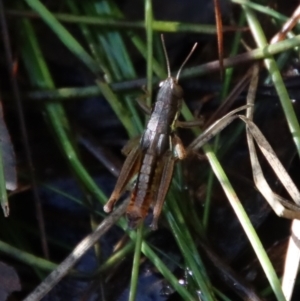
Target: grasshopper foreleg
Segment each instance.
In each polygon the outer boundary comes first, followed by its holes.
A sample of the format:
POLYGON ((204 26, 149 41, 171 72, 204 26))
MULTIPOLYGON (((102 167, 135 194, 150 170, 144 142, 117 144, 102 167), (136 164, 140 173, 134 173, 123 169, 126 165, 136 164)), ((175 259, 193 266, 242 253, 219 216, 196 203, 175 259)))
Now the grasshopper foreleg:
POLYGON ((143 100, 139 99, 138 98, 137 102, 141 110, 147 115, 151 115, 151 109, 143 100))

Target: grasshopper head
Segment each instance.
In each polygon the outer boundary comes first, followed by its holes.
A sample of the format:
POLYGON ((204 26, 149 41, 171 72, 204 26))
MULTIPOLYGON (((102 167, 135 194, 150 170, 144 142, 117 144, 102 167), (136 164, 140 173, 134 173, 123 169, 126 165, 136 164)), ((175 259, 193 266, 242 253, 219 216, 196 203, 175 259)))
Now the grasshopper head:
POLYGON ((169 97, 171 97, 175 99, 182 99, 183 97, 183 90, 179 84, 177 79, 173 77, 168 77, 167 79, 161 82, 160 82, 159 86, 162 93, 162 94, 165 93, 165 95, 169 94, 168 98, 169 97))

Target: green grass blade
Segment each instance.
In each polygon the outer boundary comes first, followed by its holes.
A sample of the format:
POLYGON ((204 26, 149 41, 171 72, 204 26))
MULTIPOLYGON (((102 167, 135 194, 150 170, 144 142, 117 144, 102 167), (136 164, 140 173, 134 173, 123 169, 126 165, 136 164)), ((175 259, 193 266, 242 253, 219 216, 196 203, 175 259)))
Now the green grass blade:
MULTIPOLYGON (((291 134, 297 149, 298 154, 300 157, 300 129, 298 121, 290 98, 287 91, 276 62, 272 56, 267 56, 264 60, 265 65, 269 72, 280 100, 291 134)), ((268 44, 262 28, 257 19, 253 11, 246 6, 242 6, 246 14, 247 20, 252 32, 254 38, 258 46, 262 48, 267 46, 268 44)))
POLYGON ((190 233, 187 228, 185 220, 177 204, 175 195, 172 191, 168 193, 170 197, 165 205, 164 211, 166 215, 174 236, 186 262, 200 291, 201 291, 203 300, 207 301, 211 301, 215 300, 214 294, 205 268, 190 233))
MULTIPOLYGON (((9 214, 9 207, 7 193, 6 188, 6 184, 5 177, 3 160, 2 153, 2 149, 0 146, 0 201, 3 212, 5 217, 7 217, 9 214)), ((3 116, 2 117, 3 119, 3 116)))
MULTIPOLYGON (((203 216, 203 225, 207 230, 209 219, 210 209, 212 194, 213 189, 214 175, 212 171, 210 171, 208 176, 207 187, 207 191, 205 201, 203 216)), ((220 98, 222 102, 223 101, 227 95, 228 95, 233 74, 233 68, 227 68, 225 71, 225 76, 221 94, 220 98)), ((237 32, 235 35, 232 45, 230 53, 230 57, 234 56, 238 53, 238 49, 239 47, 242 34, 241 32, 237 32)), ((246 21, 245 16, 245 15, 242 11, 238 25, 242 27, 246 21)), ((214 145, 214 151, 218 151, 217 150, 219 143, 219 135, 215 138, 214 145)))
POLYGON ((99 65, 95 61, 85 50, 69 32, 61 25, 53 15, 40 1, 36 0, 25 0, 26 3, 41 16, 41 17, 55 33, 59 37, 63 44, 75 54, 79 59, 83 61, 90 70, 95 74, 99 74, 100 70, 99 65))
MULTIPOLYGON (((53 15, 46 7, 37 0, 25 0, 29 6, 31 6, 41 17, 48 25, 53 31, 65 46, 76 56, 94 73, 96 77, 100 77, 103 71, 101 69, 96 60, 93 59, 78 42, 53 15)), ((132 120, 128 114, 123 115, 124 111, 125 110, 121 109, 121 111, 114 111, 118 116, 123 124, 127 131, 130 137, 138 135, 135 127, 128 125, 132 124, 132 120)), ((103 82, 103 84, 99 86, 101 91, 104 96, 110 97, 108 100, 110 104, 111 104, 117 100, 117 98, 111 90, 109 86, 103 82), (101 90, 103 87, 104 91, 101 90)), ((123 104, 120 104, 113 107, 115 109, 121 108, 123 104)))
POLYGON ((142 245, 142 251, 152 262, 163 276, 185 301, 196 301, 196 299, 187 291, 185 287, 178 283, 178 280, 166 266, 162 261, 146 243, 144 242, 142 245))
MULTIPOLYGON (((101 203, 105 203, 107 199, 104 193, 99 188, 90 176, 79 160, 73 146, 68 133, 69 131, 69 127, 67 119, 62 106, 58 103, 49 103, 51 102, 45 104, 45 109, 51 126, 54 132, 65 157, 75 173, 85 186, 101 203)), ((54 85, 40 49, 32 28, 28 20, 23 20, 21 29, 23 33, 23 39, 22 56, 32 85, 41 89, 53 89, 54 85)))
POLYGON ((153 67, 152 69, 153 63, 153 31, 152 27, 153 17, 152 4, 152 0, 145 0, 145 25, 146 29, 147 51, 147 93, 148 93, 146 102, 148 106, 151 106, 152 95, 153 77, 153 67))
MULTIPOLYGON (((122 20, 116 19, 111 16, 107 15, 93 16, 80 16, 64 13, 53 13, 54 17, 61 22, 68 23, 82 24, 89 25, 96 27, 108 29, 117 29, 138 30, 145 29, 145 21, 134 21, 122 20)), ((164 32, 168 33, 189 32, 206 34, 215 35, 217 31, 215 25, 205 24, 185 23, 181 22, 163 21, 157 21, 153 20, 153 26, 152 24, 153 31, 160 33, 164 32)), ((15 10, 7 10, 8 14, 13 16, 32 17, 32 12, 15 10)), ((237 28, 227 28, 224 26, 224 31, 233 31, 237 28)), ((238 0, 236 0, 238 4, 238 0)))
POLYGON ((276 296, 278 301, 285 301, 280 285, 278 278, 270 260, 248 216, 238 198, 235 192, 223 170, 214 153, 206 146, 204 146, 205 152, 210 162, 212 168, 216 176, 221 184, 223 189, 243 228, 259 260, 273 290, 276 296))
POLYGON ((57 264, 55 264, 47 260, 33 255, 18 248, 14 247, 7 243, 3 241, 0 241, 0 251, 3 253, 8 255, 8 256, 26 264, 29 266, 36 268, 41 270, 50 271, 54 270, 57 266, 57 264))
POLYGON ((135 301, 136 297, 138 281, 139 272, 141 249, 143 238, 143 224, 140 224, 136 232, 137 232, 135 244, 134 256, 132 270, 130 286, 129 299, 129 301, 135 301))

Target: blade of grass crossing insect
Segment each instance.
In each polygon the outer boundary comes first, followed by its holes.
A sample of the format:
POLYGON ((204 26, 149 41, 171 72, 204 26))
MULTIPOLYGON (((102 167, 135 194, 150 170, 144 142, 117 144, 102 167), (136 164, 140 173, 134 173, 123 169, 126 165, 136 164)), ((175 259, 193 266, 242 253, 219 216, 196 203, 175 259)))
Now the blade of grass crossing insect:
POLYGON ((152 0, 145 0, 145 25, 146 29, 147 51, 147 90, 148 94, 146 102, 149 107, 151 104, 152 96, 153 74, 153 66, 152 68, 153 62, 153 32, 152 25, 153 17, 152 4, 152 0))
POLYGON ((136 297, 138 281, 139 271, 140 261, 141 249, 143 238, 143 223, 142 223, 137 227, 137 232, 135 244, 134 256, 132 270, 130 288, 129 297, 129 301, 135 301, 136 297))
MULTIPOLYGON (((146 102, 149 107, 152 97, 152 59, 153 51, 152 46, 153 48, 152 41, 152 4, 151 0, 145 0, 145 22, 146 26, 147 46, 147 90, 149 94, 146 102)), ((137 236, 135 248, 131 279, 129 301, 135 301, 137 288, 139 270, 140 260, 141 249, 143 229, 143 224, 140 224, 137 230, 137 236)))
MULTIPOLYGON (((69 129, 67 118, 64 113, 63 107, 58 103, 49 103, 51 102, 45 104, 45 109, 53 130, 66 158, 67 158, 72 168, 84 185, 100 202, 104 204, 107 198, 90 176, 81 163, 78 158, 67 133, 69 129)), ((25 65, 31 81, 34 86, 43 89, 53 89, 54 85, 35 36, 33 29, 28 20, 23 20, 21 24, 20 32, 22 31, 23 40, 22 53, 25 65)))

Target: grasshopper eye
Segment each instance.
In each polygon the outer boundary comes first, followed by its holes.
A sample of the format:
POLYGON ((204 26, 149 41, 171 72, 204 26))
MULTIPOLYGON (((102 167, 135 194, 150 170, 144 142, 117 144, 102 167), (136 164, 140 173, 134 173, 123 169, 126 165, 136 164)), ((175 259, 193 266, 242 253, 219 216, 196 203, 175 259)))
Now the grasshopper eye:
POLYGON ((172 89, 174 95, 178 98, 182 98, 184 93, 183 94, 183 89, 178 84, 174 85, 173 91, 172 89))

